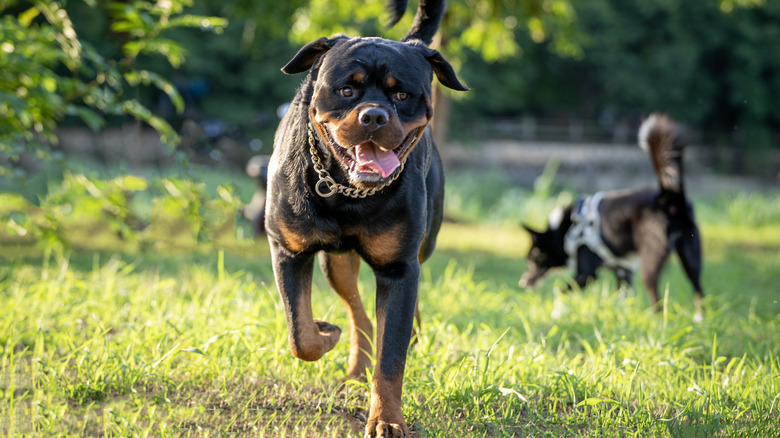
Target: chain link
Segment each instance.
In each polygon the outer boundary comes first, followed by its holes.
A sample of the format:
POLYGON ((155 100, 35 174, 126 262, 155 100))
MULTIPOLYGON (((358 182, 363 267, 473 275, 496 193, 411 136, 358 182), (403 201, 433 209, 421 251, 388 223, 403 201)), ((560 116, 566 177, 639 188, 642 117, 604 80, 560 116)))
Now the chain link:
POLYGON ((377 187, 360 189, 355 187, 345 186, 336 182, 322 164, 316 148, 316 144, 314 130, 310 123, 308 130, 308 135, 309 149, 314 167, 319 177, 318 181, 315 185, 315 190, 320 197, 330 197, 337 193, 353 198, 365 198, 374 194, 386 187, 396 180, 400 175, 404 167, 404 163, 401 163, 400 167, 389 182, 377 187))

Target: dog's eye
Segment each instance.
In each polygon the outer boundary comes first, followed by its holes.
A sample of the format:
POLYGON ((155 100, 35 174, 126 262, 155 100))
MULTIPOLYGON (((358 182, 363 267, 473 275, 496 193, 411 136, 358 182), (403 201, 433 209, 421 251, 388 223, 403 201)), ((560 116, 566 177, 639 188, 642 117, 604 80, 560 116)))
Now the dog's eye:
POLYGON ((350 87, 344 87, 338 90, 338 91, 343 97, 347 97, 348 98, 353 96, 354 94, 354 90, 350 87))
POLYGON ((403 101, 407 99, 409 95, 408 94, 407 92, 402 91, 395 93, 395 99, 399 101, 403 101))

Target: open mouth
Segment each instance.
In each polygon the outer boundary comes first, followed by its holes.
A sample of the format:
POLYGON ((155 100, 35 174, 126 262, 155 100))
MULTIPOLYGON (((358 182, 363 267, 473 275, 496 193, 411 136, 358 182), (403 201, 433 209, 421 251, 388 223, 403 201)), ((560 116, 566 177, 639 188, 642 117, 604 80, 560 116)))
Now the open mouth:
POLYGON ((370 185, 389 182, 402 167, 408 153, 419 139, 423 126, 413 129, 397 147, 388 150, 381 147, 373 141, 369 140, 359 144, 345 147, 337 143, 326 126, 320 125, 319 131, 323 133, 326 140, 333 150, 346 171, 351 182, 370 185))

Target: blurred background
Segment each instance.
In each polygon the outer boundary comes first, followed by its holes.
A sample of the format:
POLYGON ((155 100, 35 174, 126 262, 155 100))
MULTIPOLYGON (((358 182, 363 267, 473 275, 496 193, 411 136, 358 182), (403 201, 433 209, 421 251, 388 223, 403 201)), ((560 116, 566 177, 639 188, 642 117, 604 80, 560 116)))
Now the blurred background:
MULTIPOLYGON (((780 171, 780 27, 780 2, 760 0, 704 0, 687 3, 669 0, 451 0, 434 46, 451 61, 470 92, 437 91, 435 133, 452 176, 460 170, 483 172, 474 182, 499 180, 509 186, 533 189, 546 167, 558 183, 582 192, 654 183, 655 178, 646 155, 636 148, 636 131, 642 117, 654 111, 664 111, 689 128, 692 146, 686 154, 687 175, 694 192, 777 190, 780 171)), ((333 33, 398 38, 409 29, 416 2, 410 2, 405 19, 389 30, 384 0, 295 0, 284 2, 233 0, 180 0, 142 1, 116 0, 23 1, 7 0, 0 5, 0 191, 18 193, 28 202, 38 206, 71 169, 115 169, 114 174, 160 172, 165 169, 211 169, 227 173, 196 178, 245 181, 244 168, 252 156, 271 154, 275 126, 304 75, 286 76, 279 70, 303 44, 333 33)), ((229 203, 248 203, 255 187, 232 191, 229 203)), ((471 180, 459 184, 466 191, 471 180)))
MULTIPOLYGON (((451 0, 435 45, 453 65, 470 92, 436 91, 434 133, 446 163, 445 218, 434 255, 421 267, 420 298, 424 328, 408 363, 403 412, 412 427, 425 436, 519 436, 778 436, 780 309, 778 287, 780 244, 780 0, 451 0), (656 313, 640 280, 627 296, 610 273, 577 294, 560 295, 572 277, 562 269, 533 291, 518 286, 531 239, 520 223, 541 229, 553 209, 584 193, 657 184, 650 160, 636 145, 636 131, 643 116, 663 110, 688 128, 691 145, 685 152, 685 183, 703 238, 706 319, 694 325, 694 302, 681 264, 672 256, 662 278, 663 314, 656 313)), ((405 18, 390 30, 383 0, 0 0, 0 436, 179 436, 353 436, 364 420, 369 388, 357 383, 340 392, 334 385, 347 367, 347 343, 342 340, 328 359, 307 365, 289 354, 283 306, 275 289, 268 240, 260 234, 264 168, 281 115, 305 75, 284 75, 280 70, 306 42, 336 33, 399 38, 409 29, 417 0, 410 0, 405 18)), ((313 314, 347 328, 346 314, 318 268, 314 270, 313 314)), ((369 316, 375 314, 372 271, 365 263, 358 279, 369 316)))

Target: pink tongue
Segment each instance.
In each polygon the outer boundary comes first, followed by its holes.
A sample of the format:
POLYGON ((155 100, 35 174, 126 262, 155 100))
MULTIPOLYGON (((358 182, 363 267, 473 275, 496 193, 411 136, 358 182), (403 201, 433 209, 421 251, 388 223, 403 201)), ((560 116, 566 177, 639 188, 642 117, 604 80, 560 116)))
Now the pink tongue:
POLYGON ((386 177, 393 173, 400 164, 400 162, 393 151, 386 151, 381 149, 372 142, 366 142, 355 147, 355 154, 358 165, 362 168, 368 168, 380 173, 382 177, 386 177))

